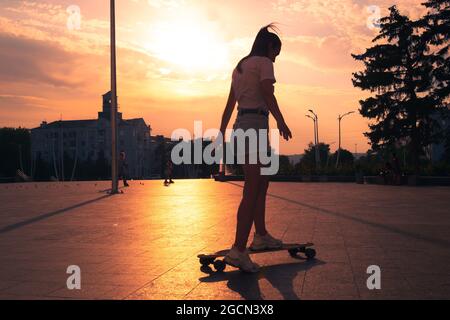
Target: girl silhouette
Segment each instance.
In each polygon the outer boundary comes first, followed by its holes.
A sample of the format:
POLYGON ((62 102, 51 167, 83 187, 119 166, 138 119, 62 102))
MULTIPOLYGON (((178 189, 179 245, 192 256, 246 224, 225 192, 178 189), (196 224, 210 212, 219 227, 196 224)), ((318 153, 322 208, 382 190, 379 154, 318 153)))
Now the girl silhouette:
MULTIPOLYGON (((274 74, 274 63, 281 50, 282 43, 277 34, 270 32, 269 29, 276 31, 275 26, 271 23, 258 32, 250 53, 239 62, 232 75, 232 82, 227 103, 222 118, 220 130, 223 138, 237 101, 238 115, 233 127, 235 133, 237 129, 247 130, 252 129, 258 131, 263 129, 268 130, 268 121, 269 111, 274 117, 283 139, 289 140, 292 135, 283 117, 274 94, 274 84, 276 80, 274 74)), ((257 146, 245 146, 245 162, 243 166, 245 181, 242 199, 238 211, 235 243, 224 259, 227 263, 247 272, 259 272, 259 266, 252 262, 246 248, 250 230, 254 222, 255 228, 255 235, 250 247, 252 250, 282 247, 282 241, 271 236, 266 229, 265 220, 265 205, 266 195, 269 184, 269 177, 260 174, 262 165, 259 161, 255 164, 249 161, 250 155, 253 150, 259 150, 257 146)))

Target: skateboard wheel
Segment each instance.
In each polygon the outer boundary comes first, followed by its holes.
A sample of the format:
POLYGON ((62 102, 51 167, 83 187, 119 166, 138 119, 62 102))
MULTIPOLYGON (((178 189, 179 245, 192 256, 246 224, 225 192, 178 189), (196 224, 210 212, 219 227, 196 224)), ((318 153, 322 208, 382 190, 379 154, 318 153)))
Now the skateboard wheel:
POLYGON ((210 260, 205 258, 200 258, 199 260, 201 265, 206 266, 208 266, 210 264, 210 260))
POLYGON ((217 260, 215 261, 214 262, 214 267, 217 272, 223 272, 225 270, 226 266, 225 262, 221 260, 217 260))
POLYGON ((305 251, 305 255, 308 259, 312 259, 316 256, 316 252, 315 250, 311 248, 307 248, 305 251))
POLYGON ((295 248, 293 249, 289 249, 288 251, 291 257, 296 257, 298 252, 299 252, 299 250, 295 248))
POLYGON ((200 271, 204 273, 211 274, 212 272, 212 270, 209 265, 203 265, 200 267, 200 271))

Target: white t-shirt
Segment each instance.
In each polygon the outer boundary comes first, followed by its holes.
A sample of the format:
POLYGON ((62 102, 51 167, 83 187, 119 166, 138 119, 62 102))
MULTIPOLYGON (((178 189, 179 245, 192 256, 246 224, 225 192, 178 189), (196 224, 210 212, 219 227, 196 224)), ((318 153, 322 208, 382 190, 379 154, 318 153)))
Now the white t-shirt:
POLYGON ((241 74, 236 68, 233 72, 232 77, 232 85, 235 96, 238 103, 238 108, 253 109, 261 108, 265 110, 269 110, 264 100, 260 83, 262 80, 270 79, 276 82, 273 63, 269 58, 260 56, 253 56, 248 58, 241 63, 241 74))

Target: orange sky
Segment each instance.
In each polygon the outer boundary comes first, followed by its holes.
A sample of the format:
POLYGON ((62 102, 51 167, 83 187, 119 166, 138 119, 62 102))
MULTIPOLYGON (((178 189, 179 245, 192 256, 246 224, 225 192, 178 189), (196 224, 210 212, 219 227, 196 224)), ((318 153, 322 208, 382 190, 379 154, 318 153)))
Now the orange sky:
MULTIPOLYGON (((312 121, 304 116, 311 107, 320 115, 320 140, 329 143, 337 142, 338 114, 359 109, 358 101, 366 95, 351 85, 351 74, 362 67, 351 58, 350 53, 359 53, 370 44, 376 32, 366 27, 369 5, 379 5, 382 16, 390 5, 397 4, 403 12, 414 18, 425 10, 420 4, 423 0, 378 1, 356 0, 226 0, 117 0, 118 88, 120 109, 125 118, 142 117, 154 128, 152 134, 170 135, 176 128, 186 128, 192 132, 194 120, 202 120, 205 128, 218 127, 229 89, 232 70, 241 57, 247 54, 259 28, 273 21, 280 23, 283 49, 275 65, 277 99, 295 138, 289 142, 282 142, 280 146, 282 154, 302 153, 313 138, 312 121)), ((101 95, 109 90, 109 0, 49 0, 35 1, 1 0, 0 6, 0 126, 15 126, 36 127, 43 120, 73 119, 94 119, 101 107, 101 95), (70 15, 66 9, 71 5, 77 5, 81 11, 80 29, 71 30, 66 26, 70 15)), ((367 120, 356 113, 343 121, 343 147, 354 152, 356 143, 359 152, 367 150, 368 145, 363 133, 367 128, 367 120)), ((334 143, 330 149, 335 150, 338 144, 334 143)))

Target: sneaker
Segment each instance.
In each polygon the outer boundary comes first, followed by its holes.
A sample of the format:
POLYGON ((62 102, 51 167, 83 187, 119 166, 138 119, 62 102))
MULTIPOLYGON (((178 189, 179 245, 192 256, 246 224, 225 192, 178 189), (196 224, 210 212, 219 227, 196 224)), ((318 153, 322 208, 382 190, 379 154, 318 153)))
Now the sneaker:
POLYGON ((256 250, 277 249, 282 247, 283 245, 282 241, 273 237, 268 233, 265 234, 267 235, 261 236, 255 233, 253 241, 250 246, 250 249, 256 251, 256 250))
POLYGON ((251 273, 255 273, 259 272, 259 265, 257 264, 252 262, 249 255, 247 251, 243 252, 239 251, 236 247, 232 247, 228 254, 225 256, 224 261, 228 264, 237 268, 245 272, 251 273))

